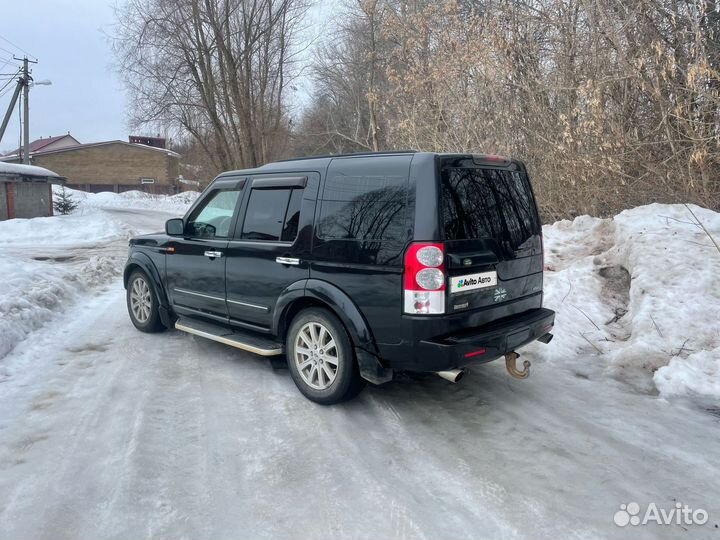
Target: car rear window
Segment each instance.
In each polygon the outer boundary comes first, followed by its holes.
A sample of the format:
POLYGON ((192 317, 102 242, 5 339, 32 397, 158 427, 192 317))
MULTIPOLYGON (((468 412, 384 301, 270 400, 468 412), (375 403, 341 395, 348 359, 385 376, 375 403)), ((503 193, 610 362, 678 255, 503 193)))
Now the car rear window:
POLYGON ((532 236, 539 233, 539 221, 528 178, 523 172, 489 168, 444 168, 441 175, 442 209, 442 218, 446 240, 458 240, 490 238, 509 245, 513 250, 517 250, 532 236))

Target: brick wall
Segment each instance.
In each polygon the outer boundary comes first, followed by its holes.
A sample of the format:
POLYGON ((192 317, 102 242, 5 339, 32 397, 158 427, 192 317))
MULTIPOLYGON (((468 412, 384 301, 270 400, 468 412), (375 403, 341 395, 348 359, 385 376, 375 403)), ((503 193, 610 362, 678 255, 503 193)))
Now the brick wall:
POLYGON ((38 154, 33 156, 33 164, 47 168, 67 178, 67 185, 119 185, 138 186, 134 189, 142 189, 140 182, 141 177, 155 178, 155 186, 173 185, 178 169, 177 157, 169 156, 164 152, 120 143, 112 143, 104 145, 87 147, 58 153, 38 154))

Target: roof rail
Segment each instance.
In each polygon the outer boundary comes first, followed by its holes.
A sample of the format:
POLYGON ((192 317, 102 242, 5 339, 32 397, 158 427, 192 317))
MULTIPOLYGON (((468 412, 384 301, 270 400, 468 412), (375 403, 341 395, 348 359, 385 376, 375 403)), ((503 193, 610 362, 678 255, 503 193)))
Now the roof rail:
POLYGON ((322 159, 344 157, 357 157, 381 155, 408 154, 417 152, 417 150, 407 149, 409 150, 398 150, 378 151, 356 152, 352 153, 332 154, 299 157, 274 161, 274 163, 316 159, 322 159))

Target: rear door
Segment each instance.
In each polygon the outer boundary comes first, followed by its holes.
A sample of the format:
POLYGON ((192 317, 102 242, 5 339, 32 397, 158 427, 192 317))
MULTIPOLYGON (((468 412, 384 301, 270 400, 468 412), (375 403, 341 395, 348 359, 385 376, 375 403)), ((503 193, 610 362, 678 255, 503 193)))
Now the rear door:
POLYGON ((253 176, 244 208, 238 220, 233 239, 229 242, 226 272, 227 304, 229 316, 233 321, 261 329, 268 329, 271 325, 275 305, 282 291, 295 282, 309 277, 309 260, 312 223, 320 174, 314 172, 253 176))
POLYGON ((533 193, 525 169, 513 162, 502 162, 495 166, 471 159, 448 159, 440 168, 441 225, 443 229, 448 260, 448 314, 475 308, 502 304, 542 292, 542 251, 541 228, 533 193))

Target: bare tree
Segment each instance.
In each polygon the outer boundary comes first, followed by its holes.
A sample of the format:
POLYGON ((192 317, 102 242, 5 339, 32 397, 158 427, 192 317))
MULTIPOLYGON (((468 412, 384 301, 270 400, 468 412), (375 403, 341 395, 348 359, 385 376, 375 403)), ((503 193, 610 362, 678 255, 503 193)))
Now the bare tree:
POLYGON ((337 27, 328 31, 326 39, 316 51, 312 67, 312 79, 314 84, 313 101, 305 110, 301 122, 298 145, 298 150, 310 153, 379 150, 385 145, 384 129, 380 110, 387 91, 386 62, 385 52, 389 49, 383 35, 384 20, 386 15, 386 3, 382 0, 350 0, 345 7, 347 15, 340 20, 337 27))
POLYGON ((157 125, 189 135, 200 145, 218 169, 253 167, 277 157, 286 150, 289 130, 286 99, 288 87, 294 75, 296 41, 299 27, 307 7, 303 0, 128 0, 117 12, 117 32, 114 43, 120 71, 130 94, 133 126, 157 125))
POLYGON ((446 0, 359 1, 347 7, 342 27, 330 46, 324 49, 316 64, 317 91, 305 117, 330 140, 350 142, 356 148, 415 148, 421 150, 508 153, 525 159, 531 167, 545 213, 563 217, 583 212, 606 214, 631 205, 657 201, 694 201, 717 209, 720 205, 720 11, 716 0, 446 0), (372 138, 374 124, 380 126, 377 144, 372 138))

